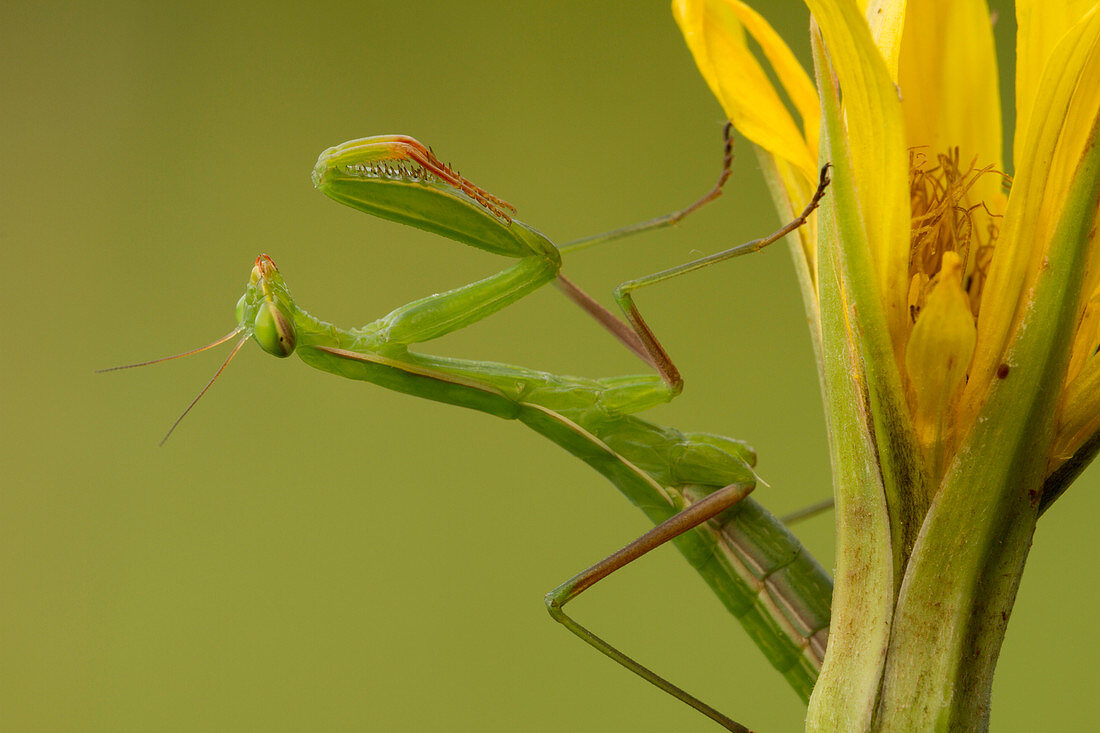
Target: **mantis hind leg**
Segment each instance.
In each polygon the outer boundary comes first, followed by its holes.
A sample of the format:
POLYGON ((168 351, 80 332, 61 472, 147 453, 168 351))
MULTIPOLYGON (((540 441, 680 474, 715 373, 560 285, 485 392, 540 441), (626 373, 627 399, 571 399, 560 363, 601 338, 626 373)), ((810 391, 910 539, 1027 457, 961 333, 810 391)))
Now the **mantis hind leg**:
POLYGON ((754 487, 754 483, 736 483, 722 488, 658 525, 630 544, 562 584, 546 595, 545 602, 551 616, 591 646, 641 677, 700 712, 729 730, 741 733, 750 733, 749 729, 709 706, 620 651, 575 621, 564 612, 565 605, 595 583, 659 546, 713 518, 746 497, 754 487))

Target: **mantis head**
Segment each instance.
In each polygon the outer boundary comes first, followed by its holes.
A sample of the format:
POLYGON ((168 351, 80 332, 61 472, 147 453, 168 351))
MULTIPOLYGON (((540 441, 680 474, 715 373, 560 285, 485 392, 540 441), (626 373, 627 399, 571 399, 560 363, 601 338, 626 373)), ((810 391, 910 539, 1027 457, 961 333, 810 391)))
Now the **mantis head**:
POLYGON ((245 293, 237 303, 236 312, 238 323, 238 332, 252 336, 265 351, 277 357, 284 358, 292 354, 296 344, 296 331, 292 315, 293 305, 284 281, 271 258, 265 254, 260 254, 255 261, 245 293))
POLYGON ((163 362, 202 352, 240 336, 232 351, 214 375, 176 420, 160 442, 162 446, 178 425, 213 384, 251 336, 268 353, 282 358, 293 354, 297 340, 293 318, 294 306, 285 283, 271 258, 263 253, 256 258, 244 295, 239 300, 236 307, 237 327, 226 335, 207 345, 174 355, 137 363, 97 370, 99 372, 113 371, 163 362))
POLYGON ((398 135, 383 135, 353 140, 325 150, 319 157, 312 174, 314 186, 334 200, 370 214, 427 230, 484 250, 509 256, 523 256, 530 253, 529 230, 524 226, 512 227, 512 216, 516 211, 511 205, 474 184, 437 158, 431 149, 411 137, 398 135))

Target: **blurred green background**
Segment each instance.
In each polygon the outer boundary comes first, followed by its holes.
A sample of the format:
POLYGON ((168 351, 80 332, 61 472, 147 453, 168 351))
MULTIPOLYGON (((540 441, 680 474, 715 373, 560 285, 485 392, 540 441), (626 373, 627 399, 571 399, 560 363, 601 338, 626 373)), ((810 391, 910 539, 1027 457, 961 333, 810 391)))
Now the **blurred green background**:
MULTIPOLYGON (((560 241, 647 218, 688 203, 710 186, 718 168, 722 115, 694 68, 665 3, 511 2, 489 3, 4 3, 0 8, 2 298, 4 306, 0 463, 0 712, 4 729, 24 731, 319 730, 714 730, 712 724, 603 659, 548 620, 543 592, 645 530, 644 518, 596 474, 522 426, 341 380, 248 347, 163 449, 156 442, 219 363, 212 354, 141 370, 94 376, 92 369, 174 353, 224 334, 257 252, 273 255, 301 305, 343 326, 360 325, 414 298, 483 277, 505 264, 491 256, 339 207, 312 190, 308 174, 319 151, 349 138, 396 131, 418 136, 479 184, 518 205, 521 218, 560 241)), ((830 482, 819 396, 799 297, 787 253, 779 248, 643 292, 639 300, 687 378, 687 392, 653 418, 687 429, 716 431, 753 441, 768 483, 756 497, 781 513, 826 497, 830 482)), ((804 712, 797 699, 673 550, 667 549, 626 571, 575 605, 579 618, 654 668, 761 731, 797 730, 804 712)), ((997 731, 1074 728, 1097 682, 1091 642, 1081 643, 1100 608, 1089 544, 1100 476, 1094 469, 1043 520, 1002 657, 993 708, 997 731)), ((549 287, 490 320, 432 345, 437 352, 595 376, 639 371, 636 362, 549 287)), ((768 232, 776 223, 751 150, 742 140, 727 196, 675 230, 578 254, 566 264, 574 280, 603 296, 617 283, 768 232)), ((786 2, 758 5, 806 60, 806 12, 786 2)), ((797 527, 806 544, 830 567, 832 519, 824 516, 797 527)), ((1004 6, 998 30, 1002 54, 1013 50, 1011 7, 1004 6)))

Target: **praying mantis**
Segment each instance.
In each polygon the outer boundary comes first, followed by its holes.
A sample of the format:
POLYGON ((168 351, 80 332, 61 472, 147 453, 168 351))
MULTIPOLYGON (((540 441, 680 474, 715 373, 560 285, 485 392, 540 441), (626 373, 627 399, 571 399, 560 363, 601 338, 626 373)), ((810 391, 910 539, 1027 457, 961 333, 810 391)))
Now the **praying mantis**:
POLYGON ((816 208, 829 183, 825 166, 815 195, 799 217, 767 237, 619 286, 614 295, 628 322, 623 323, 560 274, 561 252, 672 224, 719 195, 730 171, 732 143, 727 125, 722 171, 715 189, 687 209, 645 223, 580 240, 560 250, 547 237, 515 218, 514 207, 467 180, 415 139, 395 134, 350 141, 322 152, 313 171, 314 186, 333 199, 370 214, 433 232, 474 247, 518 260, 515 265, 480 281, 416 300, 367 325, 347 330, 314 317, 296 303, 273 259, 259 254, 236 310, 237 327, 217 341, 184 353, 113 369, 146 365, 193 354, 237 338, 229 356, 168 432, 166 439, 250 338, 275 357, 299 356, 307 365, 332 374, 522 422, 597 470, 657 525, 639 539, 550 591, 545 602, 551 615, 588 644, 730 730, 749 730, 618 651, 567 615, 563 606, 597 581, 671 539, 799 695, 807 700, 823 658, 827 641, 832 584, 829 577, 784 525, 748 496, 756 485, 755 453, 743 442, 707 433, 684 432, 650 423, 635 414, 676 397, 684 382, 633 302, 632 291, 725 259, 756 251, 797 229, 816 208), (552 281, 658 373, 593 379, 557 375, 505 364, 426 355, 409 349, 488 317, 552 281))

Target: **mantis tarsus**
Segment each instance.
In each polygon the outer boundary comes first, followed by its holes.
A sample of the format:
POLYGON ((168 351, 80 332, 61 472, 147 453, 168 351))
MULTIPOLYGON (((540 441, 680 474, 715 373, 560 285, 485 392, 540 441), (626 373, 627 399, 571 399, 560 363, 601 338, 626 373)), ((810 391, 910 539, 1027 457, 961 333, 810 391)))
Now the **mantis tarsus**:
MULTIPOLYGON (((726 259, 757 250, 797 229, 816 207, 828 183, 825 166, 818 190, 802 215, 772 235, 621 286, 614 293, 631 326, 622 323, 559 274, 560 252, 548 238, 514 218, 514 208, 463 178, 416 140, 403 136, 379 136, 352 141, 323 152, 312 174, 315 185, 331 198, 368 213, 425 229, 491 252, 518 258, 516 265, 484 280, 407 304, 365 327, 344 329, 315 318, 296 304, 272 259, 263 253, 256 259, 245 293, 237 303, 237 328, 213 344, 168 358, 192 354, 240 336, 230 355, 183 414, 192 408, 250 336, 268 353, 284 358, 296 352, 308 365, 344 377, 371 382, 393 390, 519 420, 595 468, 658 525, 648 534, 546 594, 551 615, 597 649, 731 730, 748 730, 622 654, 568 617, 562 607, 601 578, 671 539, 801 696, 807 699, 823 657, 828 631, 831 580, 779 521, 748 497, 756 482, 754 452, 740 441, 705 433, 687 433, 649 423, 633 414, 672 399, 683 387, 679 373, 631 301, 632 290, 726 259), (562 289, 660 374, 589 379, 556 375, 498 363, 438 357, 409 351, 409 345, 427 342, 489 316, 556 278, 562 289)), ((691 207, 671 215, 573 243, 576 248, 671 224, 718 195, 730 171, 729 128, 722 173, 714 190, 691 207)))

